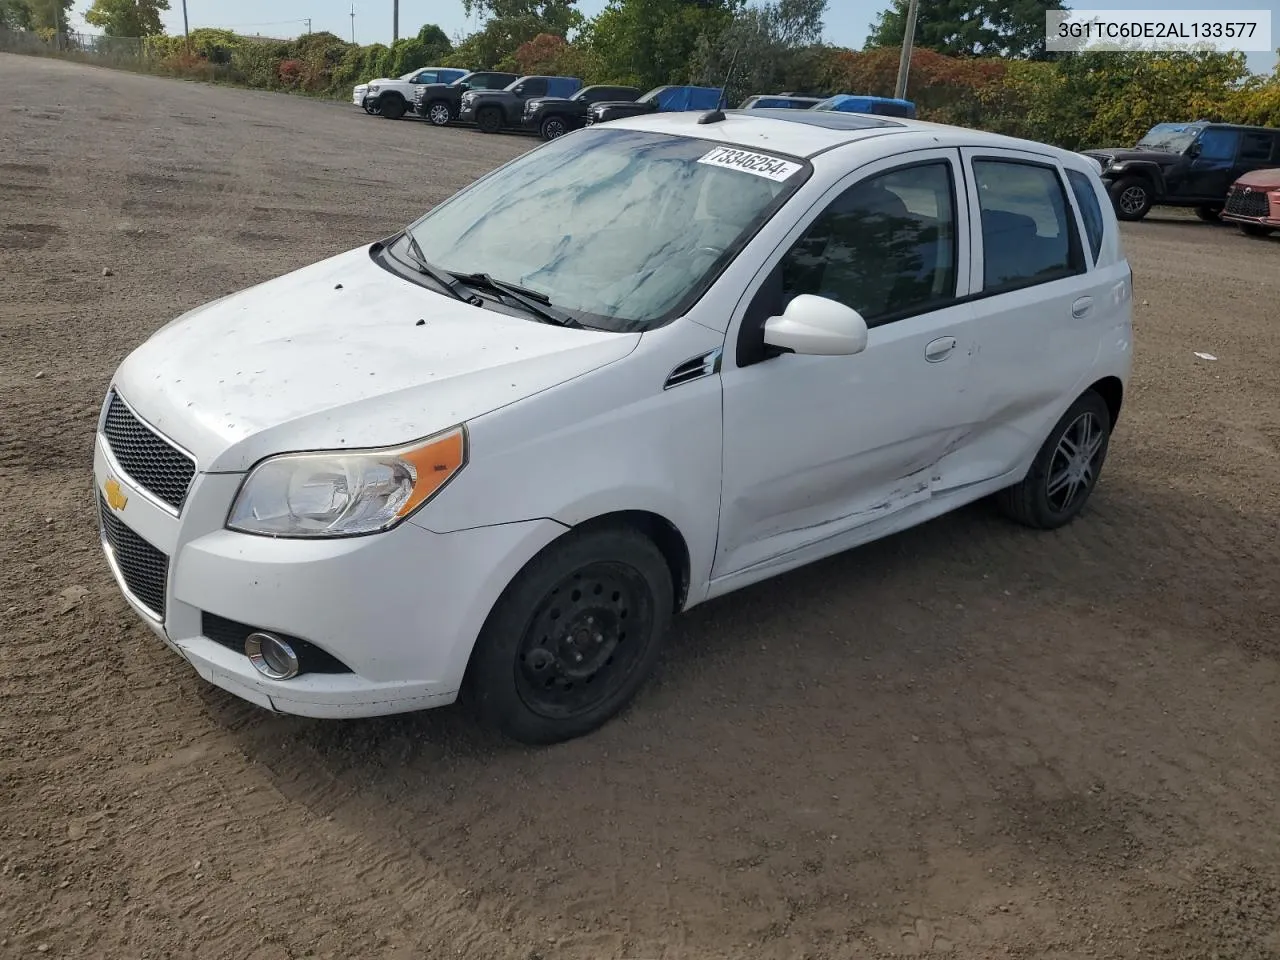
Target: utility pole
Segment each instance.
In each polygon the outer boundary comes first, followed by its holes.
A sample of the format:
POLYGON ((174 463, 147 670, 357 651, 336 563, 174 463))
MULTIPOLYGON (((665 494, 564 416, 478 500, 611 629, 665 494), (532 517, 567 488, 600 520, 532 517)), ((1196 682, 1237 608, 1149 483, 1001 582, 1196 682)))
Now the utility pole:
POLYGON ((355 29, 354 25, 355 17, 354 3, 352 3, 350 15, 351 21, 351 41, 354 46, 355 43, 355 29))
POLYGON ((182 4, 184 28, 184 35, 189 41, 189 28, 188 21, 187 4, 186 0, 182 0, 182 4))
POLYGON ((312 18, 304 18, 304 22, 306 23, 307 27, 307 33, 308 35, 312 32, 311 27, 312 22, 312 18))
POLYGON ((399 39, 398 29, 399 19, 399 0, 393 0, 393 43, 399 39))
POLYGON ((895 93, 895 97, 899 99, 905 99, 916 25, 919 0, 909 0, 908 8, 895 93))

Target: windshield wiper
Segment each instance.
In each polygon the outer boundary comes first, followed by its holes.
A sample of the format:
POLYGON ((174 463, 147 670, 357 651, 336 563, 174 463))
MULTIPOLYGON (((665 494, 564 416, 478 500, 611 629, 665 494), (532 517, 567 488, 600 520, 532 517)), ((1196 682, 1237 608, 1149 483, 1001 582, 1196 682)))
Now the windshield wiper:
POLYGON ((452 273, 454 279, 470 286, 487 288, 506 295, 548 322, 567 327, 582 327, 580 323, 564 312, 555 308, 547 296, 534 290, 493 278, 489 274, 481 272, 472 274, 452 273))
POLYGON ((451 295, 457 299, 470 302, 470 298, 459 290, 456 279, 450 273, 434 266, 428 262, 419 243, 410 231, 406 230, 404 234, 411 257, 414 261, 419 272, 429 277, 442 287, 451 295))

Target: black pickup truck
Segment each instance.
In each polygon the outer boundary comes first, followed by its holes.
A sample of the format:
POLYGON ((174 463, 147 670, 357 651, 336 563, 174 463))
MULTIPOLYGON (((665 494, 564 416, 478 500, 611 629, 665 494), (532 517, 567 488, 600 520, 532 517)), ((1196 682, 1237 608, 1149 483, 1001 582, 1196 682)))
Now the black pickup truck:
POLYGON ((1254 170, 1280 165, 1280 129, 1224 124, 1200 121, 1188 123, 1159 123, 1146 133, 1134 148, 1110 148, 1084 151, 1102 165, 1101 173, 1119 220, 1140 221, 1154 205, 1192 207, 1203 220, 1216 221, 1224 207, 1229 188, 1240 176, 1254 170))
POLYGON ((470 90, 501 90, 519 78, 516 74, 491 71, 476 71, 467 74, 452 83, 425 84, 416 91, 413 109, 419 115, 427 119, 434 125, 443 126, 458 119, 461 99, 470 90))
POLYGON ((469 91, 463 95, 458 118, 464 122, 474 122, 483 133, 497 133, 505 128, 520 127, 526 100, 547 97, 566 98, 577 92, 583 86, 579 78, 548 76, 523 76, 501 90, 469 91))
POLYGON ((641 95, 639 88, 625 86, 593 85, 583 88, 570 98, 546 97, 531 98, 524 102, 522 125, 528 131, 538 133, 543 140, 550 140, 584 126, 588 109, 594 104, 601 102, 633 102, 641 95))

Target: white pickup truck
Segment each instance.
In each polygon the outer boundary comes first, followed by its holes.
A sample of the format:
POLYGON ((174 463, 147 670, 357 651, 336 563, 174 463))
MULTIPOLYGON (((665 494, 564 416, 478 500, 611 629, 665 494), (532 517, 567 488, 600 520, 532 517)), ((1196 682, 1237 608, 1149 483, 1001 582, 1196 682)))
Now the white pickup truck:
POLYGON ((416 89, 423 84, 451 83, 470 72, 463 69, 435 67, 422 67, 394 79, 380 78, 353 87, 352 102, 370 114, 390 119, 398 119, 412 110, 416 89))

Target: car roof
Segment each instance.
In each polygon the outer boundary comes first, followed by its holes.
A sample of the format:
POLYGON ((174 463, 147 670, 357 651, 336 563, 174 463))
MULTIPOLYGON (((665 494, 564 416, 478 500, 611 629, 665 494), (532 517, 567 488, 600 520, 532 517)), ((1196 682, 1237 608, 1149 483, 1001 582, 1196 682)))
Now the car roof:
POLYGON ((698 122, 708 111, 689 111, 648 114, 611 121, 608 126, 701 138, 739 147, 769 150, 804 158, 811 158, 834 148, 870 139, 916 135, 913 140, 939 147, 984 146, 1030 151, 1060 157, 1079 157, 1075 153, 1045 144, 973 129, 902 118, 855 113, 823 112, 782 108, 725 111, 723 121, 704 124, 698 122))

